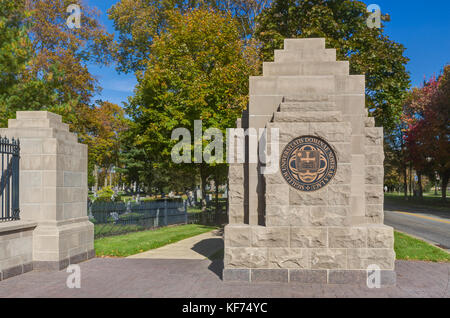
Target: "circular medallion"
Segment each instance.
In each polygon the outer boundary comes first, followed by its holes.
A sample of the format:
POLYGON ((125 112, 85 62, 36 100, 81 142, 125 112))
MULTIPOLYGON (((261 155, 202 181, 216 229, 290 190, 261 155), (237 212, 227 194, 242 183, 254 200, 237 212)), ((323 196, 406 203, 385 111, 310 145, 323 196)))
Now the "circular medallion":
POLYGON ((308 136, 303 136, 293 140, 286 146, 281 155, 280 164, 281 173, 286 181, 293 187, 298 190, 306 192, 316 191, 326 186, 332 180, 336 173, 337 169, 337 162, 335 153, 328 143, 318 137, 308 136))

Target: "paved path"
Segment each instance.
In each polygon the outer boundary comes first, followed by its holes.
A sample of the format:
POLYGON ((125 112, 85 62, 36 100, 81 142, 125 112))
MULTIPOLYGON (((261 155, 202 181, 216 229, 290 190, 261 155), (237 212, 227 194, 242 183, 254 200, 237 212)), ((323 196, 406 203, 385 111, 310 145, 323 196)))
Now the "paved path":
POLYGON ((224 247, 221 231, 217 230, 196 236, 156 249, 130 256, 127 258, 148 259, 197 259, 199 260, 208 258, 214 255, 224 247))
POLYGON ((445 249, 450 250, 450 212, 446 213, 447 212, 433 210, 432 207, 428 208, 419 208, 405 207, 389 203, 385 203, 385 224, 393 227, 397 230, 410 234, 423 239, 433 244, 445 249))
POLYGON ((212 298, 218 297, 225 298, 252 298, 257 297, 268 298, 335 297, 429 297, 450 298, 449 280, 450 276, 450 264, 401 261, 397 261, 396 265, 397 275, 397 286, 375 290, 371 290, 366 287, 358 286, 304 284, 258 283, 238 283, 222 282, 221 275, 224 261, 196 260, 132 259, 112 259, 96 258, 81 264, 81 289, 70 289, 65 286, 69 274, 64 271, 54 272, 41 272, 35 271, 11 278, 0 282, 0 297, 169 297, 193 298, 197 297, 212 298))

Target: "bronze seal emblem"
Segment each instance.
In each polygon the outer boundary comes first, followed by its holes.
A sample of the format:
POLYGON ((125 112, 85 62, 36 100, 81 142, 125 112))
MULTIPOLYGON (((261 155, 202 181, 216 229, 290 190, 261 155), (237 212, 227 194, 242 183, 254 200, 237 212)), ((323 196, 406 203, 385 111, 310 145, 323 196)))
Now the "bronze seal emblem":
POLYGON ((293 140, 286 146, 281 155, 280 164, 281 173, 288 184, 298 190, 306 192, 311 192, 316 191, 324 187, 332 180, 336 173, 337 169, 337 162, 335 153, 328 143, 321 139, 313 136, 303 136, 293 140))

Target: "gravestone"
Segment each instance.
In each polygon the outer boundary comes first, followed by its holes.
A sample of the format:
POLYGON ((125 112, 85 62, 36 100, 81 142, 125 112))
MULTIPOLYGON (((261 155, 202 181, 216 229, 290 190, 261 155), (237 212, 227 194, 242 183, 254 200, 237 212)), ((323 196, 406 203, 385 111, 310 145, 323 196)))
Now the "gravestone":
MULTIPOLYGON (((250 78, 250 101, 248 110, 237 124, 241 128, 262 128, 279 129, 279 144, 267 144, 267 152, 272 151, 270 147, 279 147, 279 169, 277 173, 265 175, 261 174, 261 163, 230 164, 229 179, 229 223, 225 229, 225 254, 223 279, 227 281, 265 281, 342 284, 347 283, 365 283, 371 269, 379 269, 380 285, 395 285, 393 238, 393 228, 383 225, 383 180, 384 174, 383 129, 375 126, 365 107, 365 76, 349 74, 349 62, 336 62, 336 49, 325 49, 325 39, 286 39, 283 50, 275 50, 275 62, 264 63, 263 76, 250 78)), ((247 156, 253 147, 246 146, 247 156)))

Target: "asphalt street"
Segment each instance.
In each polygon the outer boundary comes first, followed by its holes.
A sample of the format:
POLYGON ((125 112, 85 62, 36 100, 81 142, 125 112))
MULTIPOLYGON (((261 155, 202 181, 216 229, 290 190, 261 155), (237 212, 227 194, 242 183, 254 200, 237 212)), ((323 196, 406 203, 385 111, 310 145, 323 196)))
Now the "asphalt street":
POLYGON ((385 224, 393 227, 397 230, 423 239, 440 247, 450 251, 450 212, 438 211, 434 210, 431 208, 422 208, 404 207, 393 204, 387 203, 385 205, 385 224))

